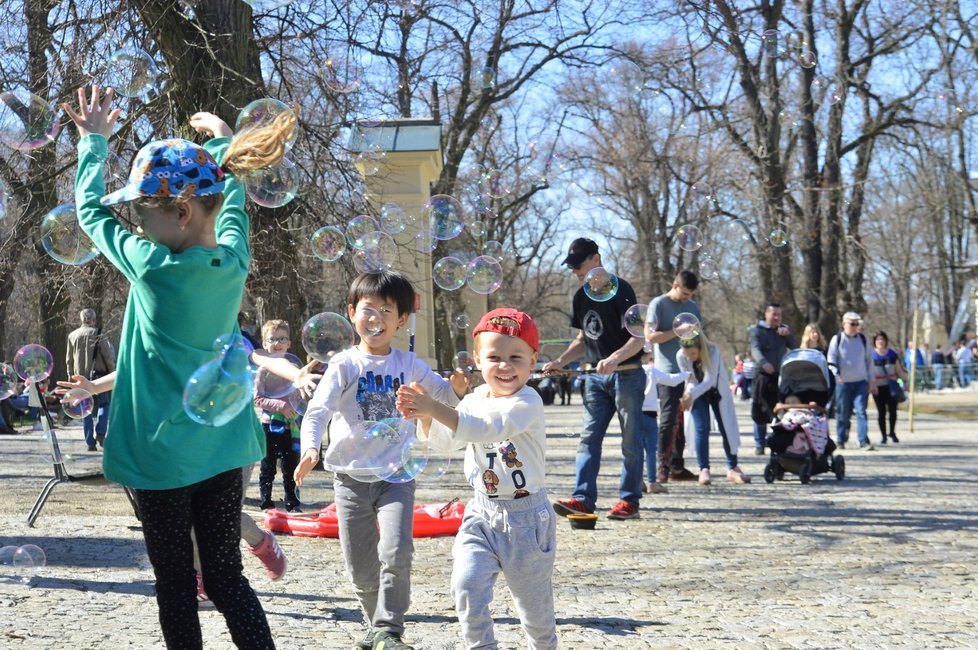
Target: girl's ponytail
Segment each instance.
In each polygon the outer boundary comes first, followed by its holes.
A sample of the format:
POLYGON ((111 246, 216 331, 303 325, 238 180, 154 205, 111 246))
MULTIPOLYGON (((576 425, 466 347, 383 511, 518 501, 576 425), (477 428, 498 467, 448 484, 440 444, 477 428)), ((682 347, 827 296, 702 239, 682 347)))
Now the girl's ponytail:
POLYGON ((287 143, 293 139, 297 127, 298 105, 293 105, 291 111, 285 111, 276 116, 273 121, 265 125, 246 129, 234 136, 225 155, 222 169, 231 174, 238 175, 275 165, 280 162, 288 150, 287 143))

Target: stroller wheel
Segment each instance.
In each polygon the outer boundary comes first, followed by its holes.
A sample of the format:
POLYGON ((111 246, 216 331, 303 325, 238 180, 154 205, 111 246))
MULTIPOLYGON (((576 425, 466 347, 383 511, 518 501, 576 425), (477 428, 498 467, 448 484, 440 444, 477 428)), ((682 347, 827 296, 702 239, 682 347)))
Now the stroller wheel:
POLYGON ((801 483, 805 484, 809 484, 811 482, 812 470, 812 466, 811 461, 806 460, 801 466, 799 470, 799 476, 801 483))
POLYGON ((837 480, 843 480, 845 477, 845 464, 844 457, 840 456, 836 456, 833 458, 832 467, 834 473, 835 473, 837 480))
POLYGON ((764 473, 764 478, 766 482, 770 484, 774 482, 776 476, 775 467, 774 468, 775 463, 772 461, 765 466, 764 473))

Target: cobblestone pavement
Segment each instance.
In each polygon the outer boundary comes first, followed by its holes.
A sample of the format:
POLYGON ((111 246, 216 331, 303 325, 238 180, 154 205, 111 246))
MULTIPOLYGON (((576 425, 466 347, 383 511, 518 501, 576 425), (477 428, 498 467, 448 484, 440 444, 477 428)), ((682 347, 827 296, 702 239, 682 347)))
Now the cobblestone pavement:
MULTIPOLYGON (((765 459, 753 455, 746 407, 738 405, 746 452, 740 464, 755 480, 748 486, 723 481, 723 454, 718 436, 711 440, 715 484, 669 483, 669 494, 643 498, 640 520, 619 522, 601 518, 595 531, 575 531, 560 520, 555 591, 560 644, 566 648, 867 648, 978 648, 978 591, 974 569, 978 548, 978 453, 975 423, 921 415, 911 435, 901 412, 900 441, 872 452, 844 450, 848 476, 843 482, 826 473, 804 486, 794 477, 769 485, 761 477, 765 459)), ((37 544, 46 551, 49 564, 26 583, 0 582, 0 648, 161 648, 151 570, 138 526, 119 486, 58 484, 33 529, 26 526, 26 515, 52 469, 41 458, 40 433, 25 431, 19 436, 0 436, 0 544, 37 544)), ((280 536, 290 571, 280 582, 269 582, 254 557, 245 556, 246 572, 264 604, 279 648, 349 648, 363 630, 336 540, 280 536)), ((458 627, 449 593, 451 538, 417 539, 407 637, 423 649, 460 648, 458 627)), ((581 406, 548 407, 548 488, 554 499, 569 496, 581 406)), ((507 590, 500 584, 495 610, 500 648, 526 647, 507 590)), ((619 436, 614 429, 606 442, 599 507, 609 508, 617 498, 619 436)), ((442 503, 471 493, 457 469, 439 482, 419 486, 418 503, 442 503)), ((100 454, 84 451, 80 428, 61 429, 72 473, 98 468, 100 454)), ((219 612, 200 613, 208 649, 233 647, 219 612)), ((328 473, 318 473, 308 498, 332 499, 328 473)), ((696 467, 690 448, 686 460, 696 467)))

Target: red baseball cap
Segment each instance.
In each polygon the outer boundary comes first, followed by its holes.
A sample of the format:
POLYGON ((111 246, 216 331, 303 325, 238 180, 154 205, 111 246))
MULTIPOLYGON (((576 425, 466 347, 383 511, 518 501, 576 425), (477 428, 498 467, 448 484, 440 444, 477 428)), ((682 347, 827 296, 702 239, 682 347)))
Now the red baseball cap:
POLYGON ((511 308, 497 308, 485 314, 473 330, 473 340, 480 332, 494 332, 519 338, 528 344, 535 352, 539 352, 539 331, 532 318, 524 312, 511 308))

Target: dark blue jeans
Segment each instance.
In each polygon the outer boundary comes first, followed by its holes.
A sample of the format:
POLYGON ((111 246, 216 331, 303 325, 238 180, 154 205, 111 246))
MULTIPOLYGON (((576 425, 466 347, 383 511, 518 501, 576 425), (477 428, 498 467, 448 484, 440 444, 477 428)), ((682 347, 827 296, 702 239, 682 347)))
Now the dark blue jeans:
POLYGON ((111 399, 111 392, 107 392, 98 394, 94 396, 94 407, 92 413, 87 416, 83 419, 83 426, 85 442, 90 446, 96 445, 96 435, 102 438, 106 435, 107 430, 109 407, 111 399))
MULTIPOLYGON (((710 416, 711 405, 705 397, 700 397, 694 401, 690 411, 694 422, 695 436, 694 444, 699 469, 710 469, 709 452, 710 416)), ((721 436, 728 469, 732 469, 738 465, 738 456, 732 453, 720 413, 718 404, 713 409, 721 436)))
POLYGON ((617 412, 622 434, 621 450, 624 457, 619 489, 619 499, 637 504, 641 500, 643 445, 643 417, 642 408, 646 378, 645 372, 639 368, 604 375, 592 374, 585 377, 584 398, 585 409, 582 436, 576 455, 576 476, 577 484, 573 497, 583 501, 589 509, 594 509, 597 498, 597 479, 599 473, 603 441, 612 416, 617 412))
POLYGON ((849 440, 850 419, 854 409, 856 413, 858 441, 860 445, 869 444, 867 412, 866 410, 869 391, 868 384, 866 380, 855 382, 838 383, 836 387, 837 423, 837 443, 842 444, 849 440))

